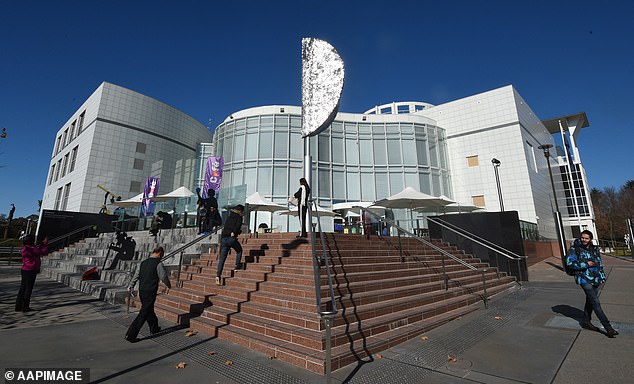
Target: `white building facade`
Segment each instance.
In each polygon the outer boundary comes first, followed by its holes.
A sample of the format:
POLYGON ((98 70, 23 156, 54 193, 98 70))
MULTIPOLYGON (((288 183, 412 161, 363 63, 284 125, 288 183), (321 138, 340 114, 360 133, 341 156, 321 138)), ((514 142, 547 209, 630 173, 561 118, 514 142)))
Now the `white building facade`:
POLYGON ((206 127, 188 115, 173 107, 152 98, 119 86, 104 81, 57 132, 42 202, 42 209, 98 213, 103 206, 105 192, 98 185, 125 199, 142 193, 147 177, 160 177, 160 193, 167 193, 183 185, 190 187, 194 184, 197 147, 199 143, 211 141, 212 135, 206 127))

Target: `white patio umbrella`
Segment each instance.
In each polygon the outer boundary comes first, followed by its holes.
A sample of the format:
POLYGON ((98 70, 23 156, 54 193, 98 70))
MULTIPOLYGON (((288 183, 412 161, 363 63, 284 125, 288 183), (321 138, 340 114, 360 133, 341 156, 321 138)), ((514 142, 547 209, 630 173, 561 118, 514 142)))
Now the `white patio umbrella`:
POLYGON ((287 210, 287 207, 280 205, 274 203, 266 199, 259 194, 259 192, 256 192, 251 195, 247 197, 245 202, 247 206, 247 210, 255 212, 254 223, 254 232, 258 231, 257 230, 256 226, 257 224, 257 211, 275 212, 285 210, 287 210))
POLYGON ((140 193, 140 194, 128 199, 119 201, 116 201, 110 204, 112 205, 124 208, 136 207, 141 205, 143 200, 143 193, 140 193))
MULTIPOLYGON (((316 214, 320 216, 321 217, 332 217, 339 216, 339 214, 335 212, 326 209, 318 205, 316 205, 317 207, 316 214)), ((296 207, 295 209, 283 211, 278 214, 285 215, 298 216, 298 210, 296 207)), ((314 204, 313 207, 313 217, 315 212, 314 204)))
POLYGON ((158 195, 150 198, 151 201, 158 202, 168 201, 173 199, 186 198, 190 197, 195 194, 187 188, 183 186, 173 191, 163 195, 158 195))
POLYGON ((410 218, 413 224, 413 215, 412 211, 416 208, 433 207, 441 207, 453 203, 453 201, 443 196, 439 197, 432 196, 418 191, 411 187, 406 187, 404 190, 387 198, 376 201, 372 206, 381 206, 389 208, 404 208, 410 210, 410 218))
POLYGON ((419 208, 413 209, 417 212, 426 213, 426 212, 437 213, 467 213, 483 209, 483 208, 467 204, 463 204, 456 202, 440 207, 431 209, 429 208, 419 208))

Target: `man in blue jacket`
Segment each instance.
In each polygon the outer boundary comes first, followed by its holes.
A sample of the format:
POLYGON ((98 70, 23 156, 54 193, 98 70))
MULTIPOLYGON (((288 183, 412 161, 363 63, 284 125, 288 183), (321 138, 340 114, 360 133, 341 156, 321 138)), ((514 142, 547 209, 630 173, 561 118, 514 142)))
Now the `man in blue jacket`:
POLYGON ((222 285, 222 280, 221 276, 230 247, 236 251, 236 261, 234 270, 242 269, 242 248, 237 238, 241 231, 243 221, 244 205, 238 205, 231 209, 228 217, 224 225, 221 235, 221 252, 218 264, 217 272, 215 281, 216 285, 222 285))

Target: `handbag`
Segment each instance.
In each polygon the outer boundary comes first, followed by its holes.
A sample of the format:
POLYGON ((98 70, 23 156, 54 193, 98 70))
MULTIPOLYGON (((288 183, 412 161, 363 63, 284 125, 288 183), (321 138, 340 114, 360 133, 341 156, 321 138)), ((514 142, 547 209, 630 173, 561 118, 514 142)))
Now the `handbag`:
POLYGON ((300 203, 299 202, 298 198, 294 197, 295 196, 290 196, 288 199, 288 203, 292 205, 296 206, 300 203))

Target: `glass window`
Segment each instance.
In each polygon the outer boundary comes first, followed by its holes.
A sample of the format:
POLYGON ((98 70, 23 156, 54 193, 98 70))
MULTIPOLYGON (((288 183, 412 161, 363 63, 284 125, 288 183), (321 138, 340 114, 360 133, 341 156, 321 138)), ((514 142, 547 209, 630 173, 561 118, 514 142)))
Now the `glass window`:
POLYGON ((468 167, 475 167, 479 166, 479 159, 478 155, 474 155, 472 156, 468 156, 467 159, 467 163, 468 167))
MULTIPOLYGON (((245 183, 247 186, 247 195, 249 195, 255 192, 256 191, 257 169, 255 168, 247 168, 244 172, 244 177, 245 183)), ((263 194, 267 192, 262 191, 258 191, 263 194)), ((238 185, 240 184, 235 184, 238 185)))
POLYGON ((71 124, 68 141, 70 143, 74 138, 76 126, 76 120, 71 124))
POLYGON ((376 139, 376 137, 373 144, 374 148, 374 164, 377 165, 387 165, 386 150, 386 148, 385 139, 376 139))
POLYGON ((385 127, 383 124, 379 123, 380 124, 372 124, 372 130, 375 137, 375 138, 378 136, 384 136, 385 134, 385 127))
POLYGON ((275 128, 283 128, 284 131, 288 131, 289 123, 289 116, 287 115, 276 115, 275 118, 275 128))
POLYGON ((328 169, 318 169, 318 181, 319 197, 321 198, 330 199, 331 194, 330 191, 330 173, 328 169))
POLYGON ((272 194, 272 168, 260 166, 258 169, 257 188, 256 190, 262 195, 268 195, 272 194))
POLYGON ((246 148, 245 159, 257 159, 258 137, 257 133, 248 133, 246 136, 246 148))
MULTIPOLYGON (((241 168, 237 169, 232 170, 231 175, 231 183, 228 185, 235 186, 239 186, 243 184, 243 176, 244 170, 241 168)), ((228 179, 227 182, 229 181, 228 179)))
POLYGON ((318 160, 324 162, 330 162, 330 147, 329 136, 327 135, 318 135, 318 160))
POLYGON ((146 150, 147 146, 145 143, 137 142, 136 145, 136 152, 139 153, 146 153, 146 150))
POLYGON ((418 157, 418 165, 421 166, 429 166, 427 152, 426 140, 416 140, 416 150, 418 157))
POLYGON ((474 206, 482 208, 485 208, 485 202, 484 195, 474 195, 476 196, 472 196, 472 201, 474 206))
POLYGON ((361 201, 375 201, 374 178, 372 172, 363 172, 360 174, 361 182, 361 201))
MULTIPOLYGON (((248 129, 249 127, 249 131, 251 131, 250 127, 251 128, 257 128, 259 125, 259 118, 257 117, 248 117, 246 125, 248 129)), ((241 120, 243 120, 242 118, 241 120)))
POLYGON ((345 180, 345 173, 342 171, 333 171, 332 192, 334 199, 345 199, 346 193, 345 187, 346 185, 345 180))
POLYGON ((290 181, 288 194, 291 195, 295 193, 299 188, 299 179, 304 176, 303 175, 303 169, 301 168, 290 168, 290 172, 289 170, 290 175, 289 179, 290 181))
POLYGON ((273 128, 274 120, 274 116, 272 115, 262 115, 260 119, 260 128, 263 129, 269 130, 273 128))
POLYGON ((273 189, 273 195, 278 196, 288 196, 288 168, 284 167, 275 167, 273 171, 274 180, 273 189))
POLYGON ((57 189, 56 194, 55 202, 54 206, 54 210, 59 210, 60 208, 62 196, 62 192, 63 188, 61 187, 57 189))
POLYGON ((84 123, 85 115, 86 111, 84 111, 80 114, 79 119, 78 127, 77 131, 77 135, 79 135, 82 131, 84 123))
POLYGON ((373 164, 373 158, 372 154, 373 152, 372 143, 370 139, 360 139, 359 142, 360 164, 372 166, 373 164))
POLYGON ((416 141, 412 138, 404 138, 402 142, 403 148, 403 163, 406 165, 417 165, 418 161, 416 151, 416 141))
POLYGON ((389 173, 390 186, 391 190, 390 191, 390 195, 392 195, 400 192, 404 189, 403 182, 403 177, 402 173, 398 172, 399 173, 389 173))
POLYGON ((65 185, 64 189, 63 196, 61 204, 61 210, 66 210, 69 196, 71 187, 71 183, 69 183, 65 185))
POLYGON ((235 136, 235 142, 234 155, 232 160, 240 162, 244 159, 245 136, 244 134, 243 134, 239 134, 235 136))
POLYGON ((135 158, 133 164, 133 169, 142 170, 143 170, 144 166, 144 161, 143 159, 139 159, 135 158))
POLYGON ((343 142, 343 138, 337 137, 333 137, 332 140, 332 157, 333 163, 344 163, 344 155, 343 142))
POLYGON ((59 179, 61 171, 62 160, 60 158, 57 163, 57 168, 55 177, 55 181, 57 181, 59 179))
POLYGON ((68 128, 65 130, 64 131, 63 136, 61 142, 61 148, 64 148, 66 146, 66 142, 68 133, 68 128))
POLYGON ((233 137, 229 135, 225 137, 224 146, 224 154, 223 156, 225 160, 225 162, 232 162, 233 160, 233 137))
POLYGON ((376 182, 375 186, 376 190, 376 199, 382 199, 390 196, 389 185, 387 173, 375 173, 376 182))
POLYGON ((387 134, 396 134, 400 133, 399 124, 392 123, 388 123, 387 125, 386 123, 386 129, 385 129, 387 134))
POLYGON ((55 162, 51 167, 49 176, 48 181, 48 185, 50 185, 53 181, 53 180, 55 173, 55 162))
POLYGON ((343 131, 343 126, 341 122, 335 121, 331 124, 331 131, 334 133, 342 133, 343 131))
POLYGON ((443 170, 441 177, 442 177, 443 189, 443 194, 448 197, 452 197, 454 195, 451 193, 450 184, 450 178, 448 172, 444 171, 443 170))
POLYGON ((284 159, 288 158, 288 131, 275 131, 274 136, 275 140, 274 141, 274 154, 275 158, 284 158, 284 159))
POLYGON ((418 174, 414 172, 405 172, 404 174, 405 182, 405 186, 409 186, 415 189, 419 187, 420 183, 419 181, 418 174))
POLYGON ((69 158, 69 154, 68 152, 65 156, 64 154, 62 168, 62 172, 61 176, 64 177, 66 174, 67 167, 69 158))
POLYGON ((432 174, 432 187, 433 189, 432 194, 436 196, 442 194, 441 184, 440 179, 440 174, 436 172, 438 171, 433 171, 432 174))
POLYGON ((141 182, 137 181, 131 181, 130 185, 129 192, 136 193, 142 192, 141 191, 141 182))
POLYGON ((388 164, 402 164, 401 155, 401 151, 400 142, 399 138, 387 139, 388 153, 388 164))
POLYGON ((431 188, 430 174, 426 173, 419 173, 420 185, 420 191, 424 193, 430 194, 432 193, 431 188))
POLYGON ((61 144, 62 136, 60 136, 57 138, 56 147, 54 153, 55 156, 61 149, 61 144))
POLYGON ((446 149, 446 141, 444 135, 444 131, 440 129, 438 131, 439 137, 438 146, 439 152, 438 154, 441 168, 446 169, 448 168, 447 164, 446 149))
POLYGON ((365 123, 360 123, 358 124, 359 134, 371 134, 372 132, 372 128, 371 124, 365 123))
POLYGON ((437 146, 438 144, 435 129, 431 128, 428 128, 428 132, 429 152, 429 158, 431 166, 436 167, 438 167, 438 153, 437 146))
POLYGON ((273 132, 260 132, 259 153, 259 159, 269 159, 273 157, 273 132))
POLYGON ((358 160, 359 156, 358 149, 358 145, 356 140, 347 138, 346 141, 346 161, 348 165, 357 165, 359 164, 358 160))
POLYGON ((348 194, 347 199, 351 201, 360 201, 360 189, 359 174, 355 172, 347 172, 347 180, 348 194))
POLYGON ((290 150, 291 154, 290 159, 303 160, 303 154, 304 150, 303 147, 304 143, 299 132, 295 133, 296 132, 291 132, 290 141, 290 150))

